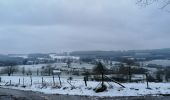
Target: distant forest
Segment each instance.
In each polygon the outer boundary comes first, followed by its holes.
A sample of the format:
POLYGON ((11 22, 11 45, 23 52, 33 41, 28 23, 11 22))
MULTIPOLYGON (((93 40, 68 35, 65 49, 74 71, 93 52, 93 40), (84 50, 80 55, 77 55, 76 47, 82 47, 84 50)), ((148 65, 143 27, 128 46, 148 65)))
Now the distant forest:
POLYGON ((119 51, 79 51, 71 52, 70 55, 75 56, 80 56, 82 58, 99 58, 104 59, 117 60, 122 57, 128 57, 137 58, 142 60, 142 59, 146 60, 161 59, 170 59, 170 48, 165 48, 167 49, 161 49, 145 50, 135 50, 119 51))
MULTIPOLYGON (((90 62, 94 60, 95 59, 111 60, 114 61, 120 61, 122 58, 127 57, 133 58, 139 61, 147 61, 157 59, 170 59, 170 48, 166 48, 168 49, 162 49, 144 50, 136 50, 118 51, 78 51, 70 52, 70 56, 77 56, 81 58, 80 60, 87 62, 90 62)), ((0 55, 0 66, 6 66, 13 65, 24 64, 28 61, 35 61, 38 59, 36 58, 41 58, 50 59, 50 58, 49 54, 46 54, 36 53, 34 54, 28 54, 28 58, 16 57, 11 57, 11 55, 16 55, 14 54, 4 55, 0 55)))

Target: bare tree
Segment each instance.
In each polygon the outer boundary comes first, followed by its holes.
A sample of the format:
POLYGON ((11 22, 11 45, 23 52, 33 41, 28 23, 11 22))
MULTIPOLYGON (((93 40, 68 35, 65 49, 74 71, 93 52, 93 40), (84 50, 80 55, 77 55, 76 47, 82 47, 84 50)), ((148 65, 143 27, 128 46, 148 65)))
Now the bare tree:
POLYGON ((128 76, 128 81, 131 82, 132 73, 131 70, 131 66, 135 64, 135 61, 131 59, 127 58, 124 58, 122 62, 127 64, 127 68, 128 76))
POLYGON ((18 70, 17 66, 8 66, 4 68, 1 70, 2 75, 3 74, 8 74, 8 76, 10 76, 14 74, 14 72, 18 72, 18 70))
POLYGON ((70 68, 71 66, 71 60, 69 58, 66 63, 67 63, 67 67, 70 68))
POLYGON ((23 66, 22 71, 23 77, 25 74, 25 66, 24 68, 23 66))
POLYGON ((53 65, 48 65, 44 67, 42 67, 42 69, 41 73, 44 75, 48 75, 49 76, 53 74, 53 69, 55 69, 51 66, 53 65))
POLYGON ((94 68, 93 71, 97 74, 101 74, 102 76, 102 87, 104 87, 104 74, 106 73, 107 69, 100 61, 94 68))
POLYGON ((31 69, 28 69, 27 73, 27 77, 29 75, 32 75, 32 73, 31 69))
POLYGON ((39 69, 37 69, 36 74, 37 72, 37 77, 39 74, 39 69))
POLYGON ((167 7, 169 4, 170 6, 170 0, 137 0, 137 4, 141 6, 147 6, 157 2, 158 3, 162 4, 161 5, 161 7, 159 8, 163 9, 167 7))

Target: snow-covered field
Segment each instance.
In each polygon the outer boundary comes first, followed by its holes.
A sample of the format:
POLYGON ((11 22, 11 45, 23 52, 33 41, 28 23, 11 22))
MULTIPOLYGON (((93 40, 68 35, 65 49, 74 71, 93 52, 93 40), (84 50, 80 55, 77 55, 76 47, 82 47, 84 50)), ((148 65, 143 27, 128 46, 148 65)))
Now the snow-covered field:
MULTIPOLYGON (((50 65, 54 68, 59 69, 68 69, 67 64, 65 63, 55 63, 51 64, 43 64, 29 65, 17 65, 18 68, 21 73, 24 67, 26 72, 27 71, 29 70, 36 73, 37 70, 41 71, 43 66, 47 66, 50 65)), ((71 66, 71 68, 75 68, 79 69, 84 68, 88 69, 92 69, 95 65, 85 63, 79 64, 81 63, 72 63, 71 66)), ((0 71, 4 68, 7 66, 0 66, 0 71)))
MULTIPOLYGON (((98 96, 134 96, 151 95, 166 94, 170 94, 170 83, 149 83, 149 85, 151 89, 146 89, 146 83, 123 83, 123 85, 127 88, 123 88, 119 86, 119 85, 112 82, 109 82, 109 84, 106 82, 105 84, 109 87, 106 92, 96 93, 92 90, 100 83, 98 82, 92 81, 88 81, 87 84, 88 86, 86 87, 83 80, 81 79, 74 79, 71 81, 71 85, 68 82, 67 81, 67 77, 61 77, 62 87, 60 88, 53 88, 53 80, 52 76, 49 76, 43 77, 44 81, 45 84, 46 82, 47 87, 42 87, 42 77, 36 77, 36 76, 32 78, 33 80, 33 84, 31 87, 31 82, 30 77, 24 76, 26 77, 20 76, 1 76, 1 78, 2 82, 0 84, 2 87, 9 88, 24 90, 29 90, 41 92, 48 94, 60 94, 79 95, 98 96), (13 85, 15 85, 17 86, 4 86, 8 81, 8 85, 10 83, 10 79, 13 85), (24 85, 26 85, 26 87, 24 88, 22 87, 23 83, 23 77, 24 79, 24 85), (19 83, 19 78, 20 80, 20 85, 16 85, 17 84, 19 83), (75 88, 74 88, 71 86, 72 84, 75 88), (110 86, 111 85, 113 86, 110 86)), ((59 85, 59 82, 58 77, 55 77, 55 83, 59 85)))

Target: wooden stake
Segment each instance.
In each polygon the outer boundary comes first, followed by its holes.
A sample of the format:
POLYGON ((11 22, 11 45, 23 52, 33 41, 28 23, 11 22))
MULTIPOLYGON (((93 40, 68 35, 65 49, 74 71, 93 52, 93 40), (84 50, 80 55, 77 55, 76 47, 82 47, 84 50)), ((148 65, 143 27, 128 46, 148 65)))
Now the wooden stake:
POLYGON ((62 85, 61 80, 59 74, 58 76, 60 84, 61 87, 62 85))
POLYGON ((19 79, 19 86, 20 84, 20 77, 19 79))
POLYGON ((42 87, 44 82, 43 78, 42 76, 42 87))
POLYGON ((147 84, 147 89, 149 89, 149 85, 148 78, 148 74, 146 74, 146 78, 147 84))
POLYGON ((10 81, 10 86, 11 84, 11 79, 10 81))
POLYGON ((55 79, 53 74, 53 86, 55 86, 55 79))
POLYGON ((24 77, 23 79, 23 87, 24 85, 24 77))
POLYGON ((31 82, 31 87, 32 85, 32 76, 30 76, 31 82))

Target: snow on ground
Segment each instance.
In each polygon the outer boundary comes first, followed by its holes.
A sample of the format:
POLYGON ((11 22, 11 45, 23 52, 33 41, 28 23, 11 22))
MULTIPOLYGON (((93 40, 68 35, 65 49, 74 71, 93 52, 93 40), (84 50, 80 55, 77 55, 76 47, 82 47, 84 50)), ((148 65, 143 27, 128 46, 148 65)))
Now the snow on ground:
POLYGON ((28 56, 27 54, 11 54, 13 55, 9 55, 9 57, 20 57, 25 59, 29 57, 28 56))
POLYGON ((49 56, 53 59, 69 59, 67 58, 72 59, 74 59, 79 60, 80 58, 81 57, 71 56, 59 56, 55 54, 50 54, 49 56))
MULTIPOLYGON (((92 81, 88 81, 87 84, 88 86, 86 87, 83 80, 81 79, 73 79, 71 82, 71 84, 75 86, 75 88, 72 88, 70 84, 67 81, 67 77, 61 77, 62 85, 62 87, 60 88, 52 88, 53 82, 52 76, 47 76, 43 77, 44 81, 47 85, 47 87, 43 87, 42 89, 42 83, 41 85, 42 79, 42 77, 38 77, 34 76, 33 79, 33 85, 31 86, 30 87, 31 81, 29 76, 1 76, 2 80, 2 81, 0 84, 2 87, 9 88, 24 90, 29 90, 42 92, 48 94, 64 94, 75 95, 79 95, 98 96, 134 96, 151 95, 166 94, 170 94, 170 83, 149 83, 149 85, 151 89, 146 89, 146 83, 123 83, 123 85, 127 88, 123 88, 116 84, 111 82, 107 83, 105 83, 109 88, 108 87, 107 91, 100 93, 96 93, 92 90, 100 83, 98 82, 92 81), (15 85, 19 83, 19 77, 20 79, 20 85, 16 86, 4 86, 6 83, 11 81, 11 83, 15 85), (24 79, 24 83, 26 86, 25 88, 21 87, 23 83, 23 77, 24 79), (114 87, 112 87, 108 84, 110 84, 114 87)), ((55 77, 55 80, 56 84, 59 84, 59 81, 57 77, 55 77)))
POLYGON ((37 71, 35 70, 43 68, 41 67, 43 66, 47 66, 47 64, 38 64, 36 65, 19 65, 17 66, 21 71, 23 67, 24 69, 25 67, 25 70, 37 71))
MULTIPOLYGON (((21 71, 24 66, 25 70, 37 71, 38 68, 39 70, 44 66, 51 65, 56 68, 63 69, 61 68, 66 68, 67 66, 67 64, 65 63, 55 63, 51 64, 42 64, 28 65, 17 65, 17 66, 21 71)), ((92 69, 95 65, 84 63, 80 64, 78 63, 71 63, 71 67, 74 68, 81 68, 92 69)), ((4 68, 4 66, 0 66, 0 70, 4 68)))
POLYGON ((153 60, 144 62, 145 65, 151 64, 162 65, 163 67, 170 66, 170 60, 158 59, 160 60, 153 60))

